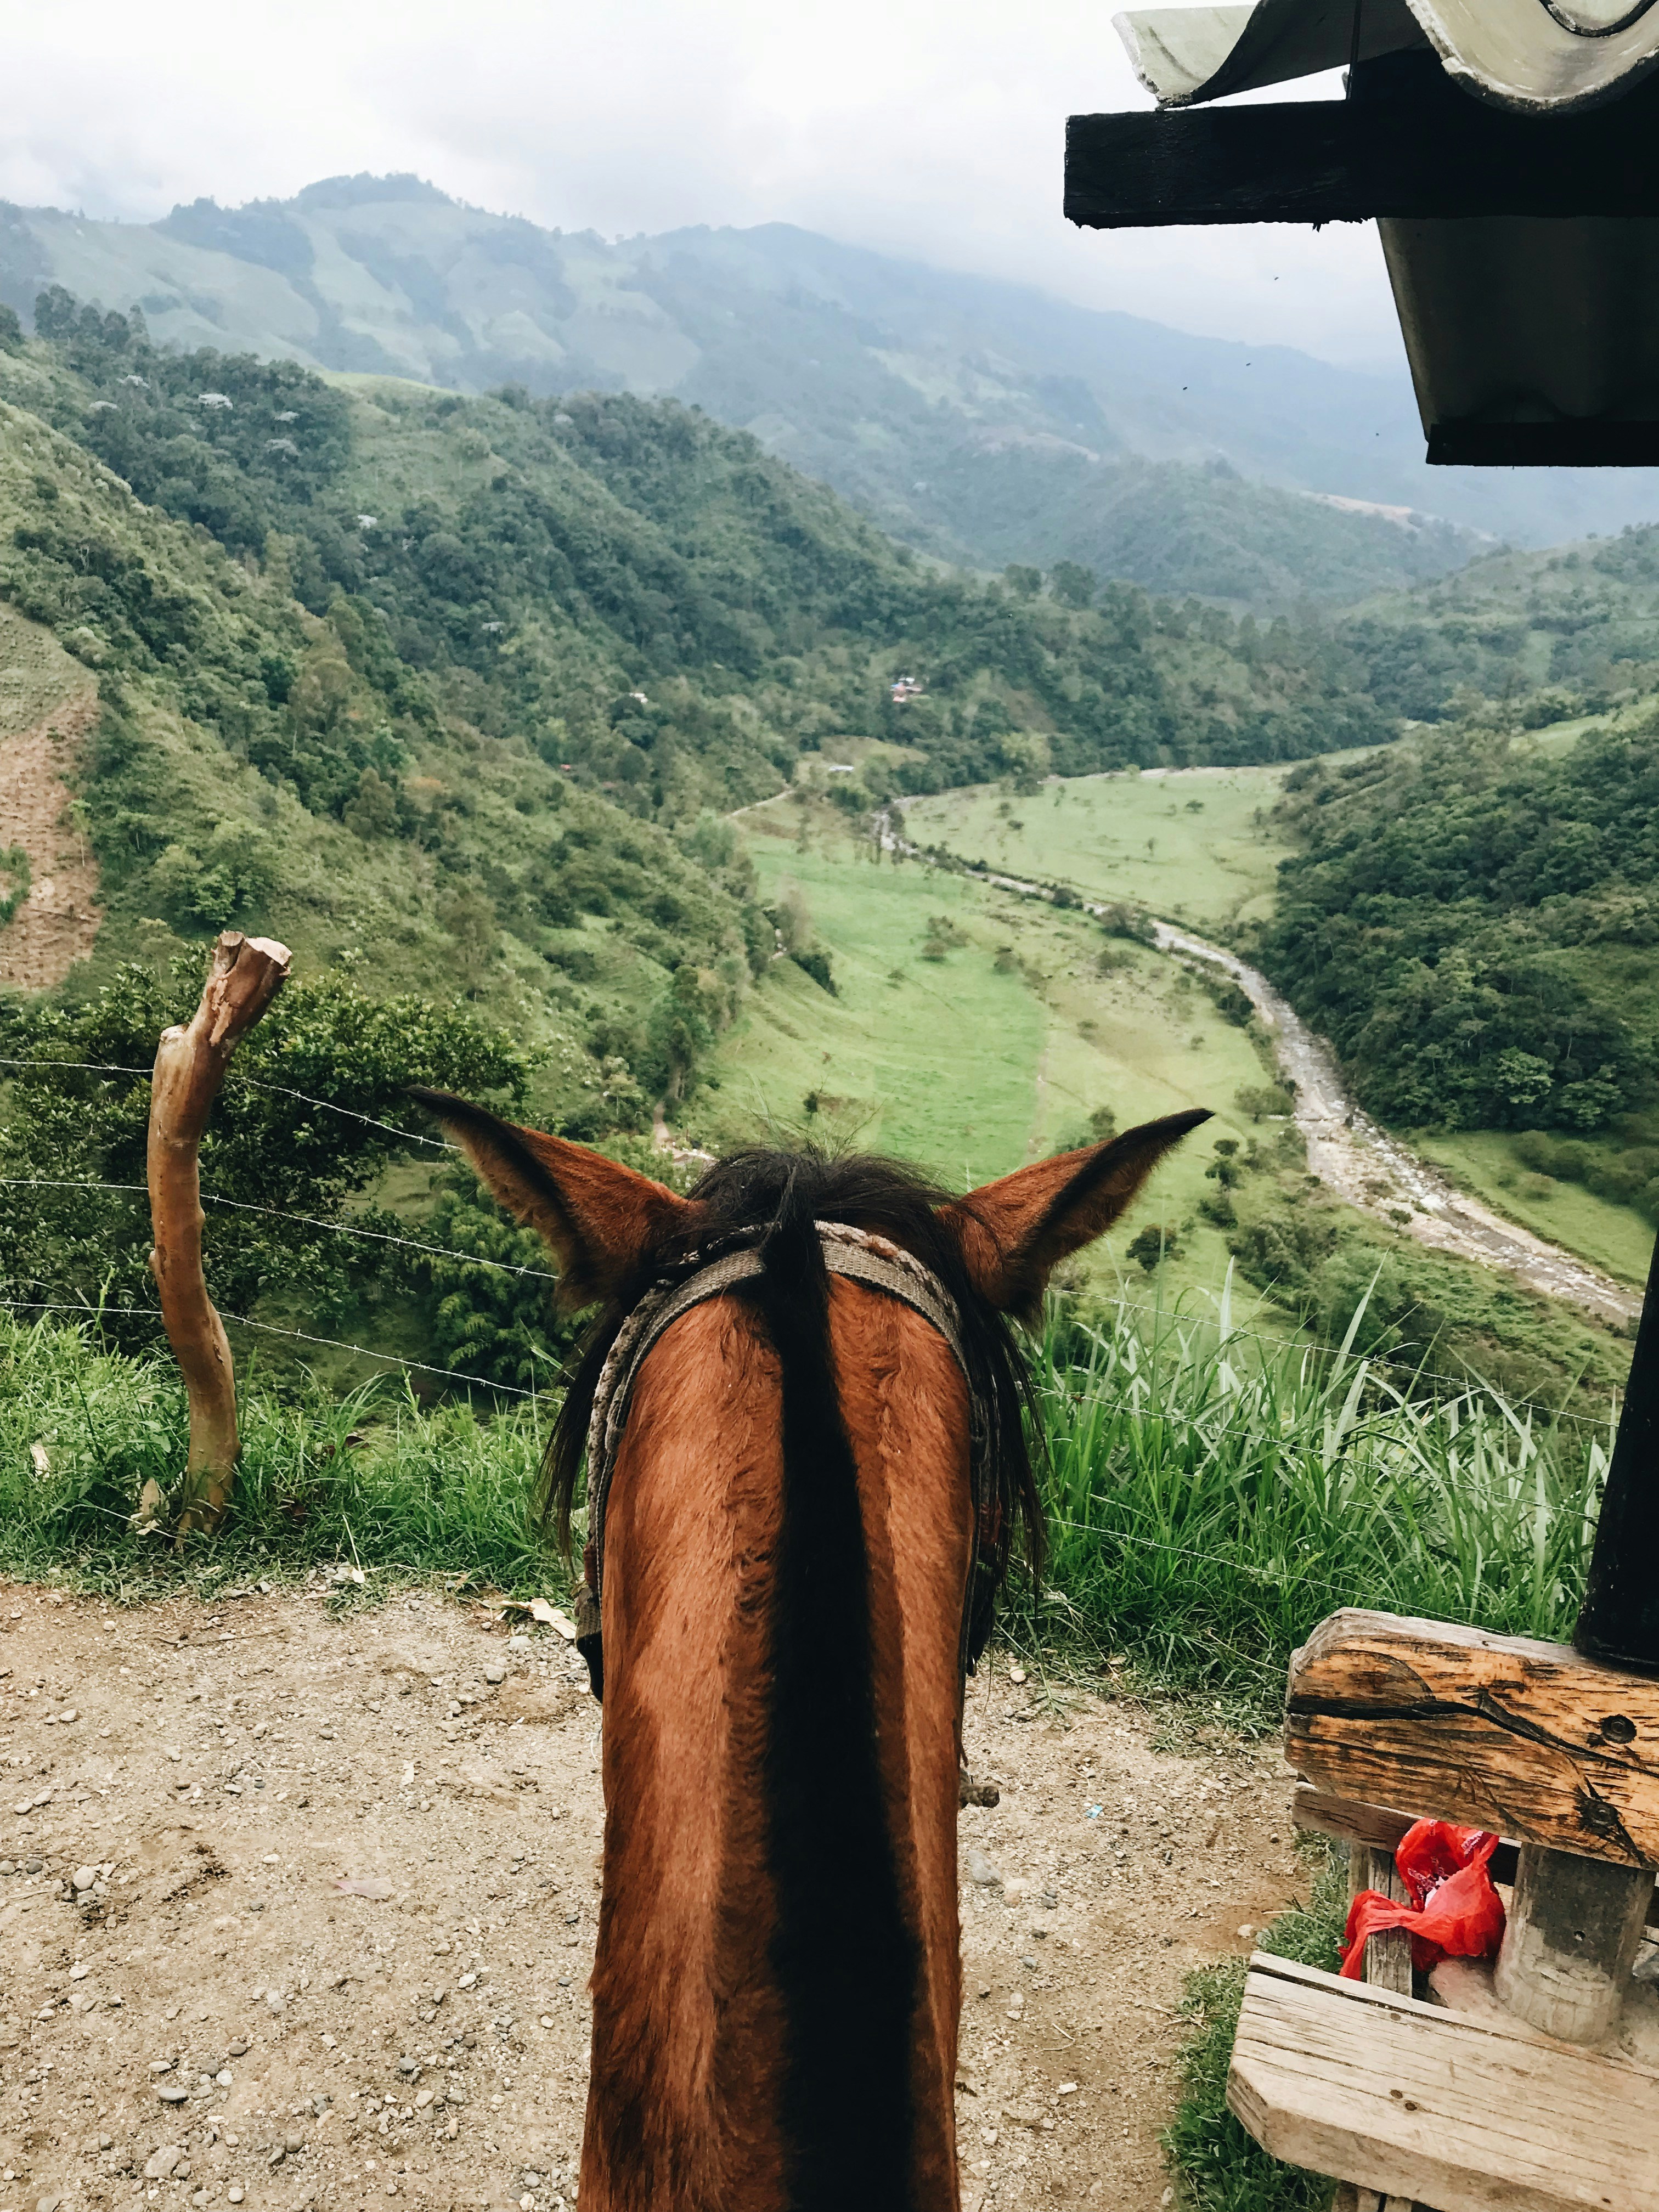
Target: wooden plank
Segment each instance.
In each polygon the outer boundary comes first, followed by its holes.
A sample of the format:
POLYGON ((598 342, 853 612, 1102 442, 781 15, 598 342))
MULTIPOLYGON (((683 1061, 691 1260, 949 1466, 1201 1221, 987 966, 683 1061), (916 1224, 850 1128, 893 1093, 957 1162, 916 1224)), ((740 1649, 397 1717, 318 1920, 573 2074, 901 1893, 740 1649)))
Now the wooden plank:
POLYGON ((1420 1808, 1420 1816, 1443 1818, 1581 1856, 1629 1866, 1659 1865, 1659 1678, 1604 1668, 1565 1646, 1350 1608, 1328 1618, 1292 1658, 1286 1710, 1286 1759, 1324 1795, 1370 1804, 1420 1808))
POLYGON ((1251 1960, 1228 2087, 1228 2103, 1248 2130, 1275 2156, 1378 2193, 1462 2212, 1659 2212, 1659 2074, 1596 2054, 1566 2050, 1432 2007, 1259 1954, 1251 1960))
MULTIPOLYGON (((1409 1996, 1413 1994, 1413 1960, 1410 1936, 1405 1929, 1390 1929, 1370 1936, 1365 1946, 1364 1969, 1365 1981, 1380 1988, 1409 1996)), ((1409 1894, 1390 1851, 1372 1848, 1365 1852, 1364 1886, 1402 1904, 1409 1904, 1409 1894)))
POLYGON ((1480 216, 1650 216, 1659 215, 1659 166, 1651 159, 1659 94, 1650 82, 1591 113, 1543 119, 1510 113, 1455 89, 1432 56, 1399 56, 1361 66, 1352 99, 1073 116, 1067 120, 1064 211, 1068 221, 1094 228, 1480 216))
MULTIPOLYGON (((1318 1790, 1304 1783, 1296 1787, 1292 1799, 1292 1820, 1302 1832, 1325 1834, 1337 1839, 1393 1854, 1418 1817, 1390 1808, 1365 1805, 1318 1790)), ((1512 1842, 1500 1841, 1489 1863, 1492 1879, 1498 1883, 1513 1882, 1516 1863, 1516 1847, 1512 1842)))

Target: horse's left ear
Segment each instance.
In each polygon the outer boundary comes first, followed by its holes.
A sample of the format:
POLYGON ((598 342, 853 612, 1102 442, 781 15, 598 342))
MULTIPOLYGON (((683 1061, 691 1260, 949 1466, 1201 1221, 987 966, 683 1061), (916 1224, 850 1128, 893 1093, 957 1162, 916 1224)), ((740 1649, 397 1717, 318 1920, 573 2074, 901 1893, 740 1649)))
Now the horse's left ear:
POLYGON ((1103 1233, 1121 1214, 1161 1158, 1189 1131, 1211 1118, 1209 1109, 1193 1109, 1143 1125, 1097 1146, 1055 1156, 984 1186, 941 1211, 941 1218, 956 1230, 969 1271, 981 1293, 996 1307, 1034 1319, 1053 1267, 1103 1233))
POLYGON ((411 1085, 408 1094, 434 1114, 461 1147, 495 1199, 520 1222, 538 1229, 558 1261, 560 1304, 574 1310, 620 1292, 630 1282, 644 1257, 665 1238, 689 1226, 696 1209, 667 1188, 580 1145, 503 1121, 490 1112, 447 1093, 411 1085))

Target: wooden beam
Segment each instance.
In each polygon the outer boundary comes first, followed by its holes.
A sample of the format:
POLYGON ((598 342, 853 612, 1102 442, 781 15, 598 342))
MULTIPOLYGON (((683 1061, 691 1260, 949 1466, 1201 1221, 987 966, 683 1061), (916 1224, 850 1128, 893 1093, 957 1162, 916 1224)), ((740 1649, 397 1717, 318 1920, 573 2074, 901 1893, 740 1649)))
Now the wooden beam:
POLYGON ((1659 1679, 1607 1668, 1563 1646, 1349 1608, 1328 1618, 1292 1658, 1287 1700, 1286 1759, 1320 1790, 1339 1799, 1403 1808, 1615 1865, 1659 1865, 1659 1679))
POLYGON ((1407 52, 1360 65, 1349 100, 1072 116, 1067 122, 1064 214, 1081 227, 1106 228, 1237 223, 1358 222, 1377 217, 1659 216, 1659 164, 1652 157, 1659 121, 1659 92, 1650 82, 1593 112, 1543 118, 1512 114, 1456 89, 1432 54, 1407 52))
POLYGON ((1659 421, 1633 420, 1613 416, 1517 422, 1456 420, 1435 422, 1428 428, 1426 459, 1431 465, 1492 466, 1659 466, 1659 421))
POLYGON ((1626 2060, 1540 2042, 1527 2028, 1474 2018, 1261 1954, 1251 1959, 1227 2089, 1228 2104, 1251 2135, 1275 2156, 1380 2194, 1459 2212, 1652 2212, 1655 2200, 1655 2112, 1659 2109, 1659 2075, 1626 2060))

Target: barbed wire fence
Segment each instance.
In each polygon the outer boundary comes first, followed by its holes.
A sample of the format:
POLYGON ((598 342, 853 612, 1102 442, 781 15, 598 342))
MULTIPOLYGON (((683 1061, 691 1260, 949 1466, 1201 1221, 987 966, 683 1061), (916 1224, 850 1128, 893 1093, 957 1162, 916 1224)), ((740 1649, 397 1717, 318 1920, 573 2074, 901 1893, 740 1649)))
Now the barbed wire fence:
MULTIPOLYGON (((467 1267, 555 1286, 556 1273, 347 1221, 334 1220, 203 1190, 202 1203, 443 1260, 467 1267)), ((549 1393, 332 1337, 283 1327, 247 1316, 222 1312, 225 1322, 260 1334, 340 1352, 517 1397, 534 1399, 549 1393)), ((289 1098, 392 1136, 401 1143, 463 1158, 460 1146, 288 1085, 268 1082, 232 1067, 226 1082, 289 1098)), ((1401 1356, 1409 1346, 1377 1346, 1363 1351, 1301 1333, 1279 1340, 1265 1330, 1242 1324, 1227 1327, 1217 1344, 1279 1344, 1340 1360, 1408 1364, 1401 1356)), ((160 1306, 108 1306, 61 1297, 40 1300, 0 1297, 0 1310, 63 1313, 94 1324, 105 1316, 161 1323, 160 1306)), ((1505 1405, 1593 1433, 1611 1435, 1613 1411, 1602 1417, 1578 1413, 1546 1399, 1503 1393, 1505 1405)), ((147 1184, 84 1178, 0 1176, 0 1188, 100 1191, 148 1197, 147 1184)), ((148 1082, 151 1071, 125 1064, 0 1057, 0 1066, 36 1075, 52 1070, 125 1075, 148 1082)), ((1129 1297, 1120 1290, 1115 1308, 1176 1328, 1217 1326, 1214 1318, 1129 1297)), ((1487 1395, 1477 1377, 1417 1366, 1414 1379, 1448 1386, 1454 1396, 1487 1395)), ((1149 1406, 1146 1418, 1204 1426, 1170 1409, 1149 1406)))

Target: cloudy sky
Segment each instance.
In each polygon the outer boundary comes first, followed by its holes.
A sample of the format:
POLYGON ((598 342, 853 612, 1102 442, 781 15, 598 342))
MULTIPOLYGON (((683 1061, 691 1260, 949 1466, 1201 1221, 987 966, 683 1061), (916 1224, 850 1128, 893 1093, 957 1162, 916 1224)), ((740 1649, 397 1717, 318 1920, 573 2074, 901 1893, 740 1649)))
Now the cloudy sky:
POLYGON ((141 222, 202 194, 231 205, 343 171, 410 169, 475 204, 613 236, 678 226, 789 221, 857 243, 1034 283, 1070 299, 1260 343, 1277 339, 1353 366, 1397 368, 1401 349, 1372 228, 1084 234, 1060 216, 1063 122, 1067 112, 1148 105, 1124 62, 1107 6, 982 0, 854 0, 805 9, 746 0, 592 0, 347 1, 80 0, 72 9, 8 2, 0 93, 0 198, 141 222))

